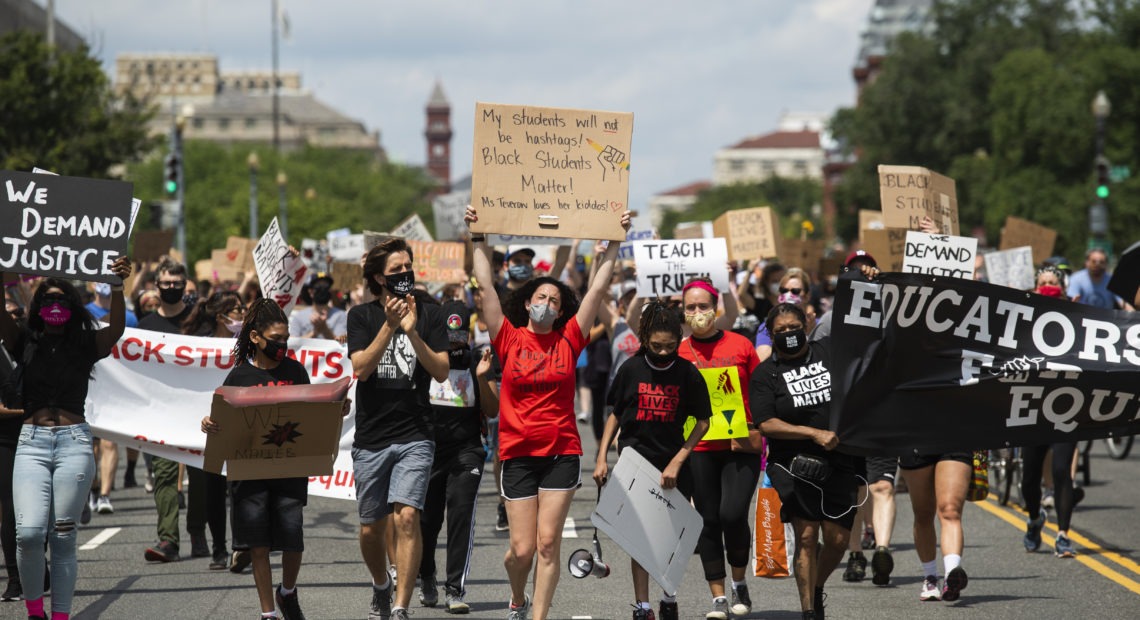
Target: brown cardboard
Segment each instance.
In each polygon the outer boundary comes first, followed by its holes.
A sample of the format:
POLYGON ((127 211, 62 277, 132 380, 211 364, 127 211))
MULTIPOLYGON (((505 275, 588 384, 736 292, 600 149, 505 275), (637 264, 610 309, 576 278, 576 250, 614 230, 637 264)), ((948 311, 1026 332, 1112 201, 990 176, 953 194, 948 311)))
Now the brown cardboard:
POLYGON ((953 179, 921 167, 881 165, 878 167, 884 227, 899 228, 919 231, 922 217, 929 216, 939 228, 938 233, 960 235, 958 208, 955 183, 953 179))
POLYGON ((362 267, 359 263, 333 262, 331 273, 334 281, 333 288, 340 291, 350 291, 363 282, 363 272, 362 267))
POLYGON ((1033 263, 1038 266, 1052 256, 1058 232, 1051 228, 1014 216, 1008 216, 1002 229, 999 250, 1004 250, 1027 246, 1032 247, 1033 263))
POLYGON ((683 225, 679 225, 675 228, 673 237, 678 240, 687 239, 699 239, 704 237, 703 224, 698 222, 683 225))
POLYGON ((472 232, 625 241, 626 235, 620 224, 621 214, 627 210, 633 118, 631 113, 559 108, 549 108, 477 102, 475 111, 471 203, 477 209, 479 221, 470 225, 472 232))
POLYGON ((134 236, 134 243, 132 260, 142 262, 158 261, 164 256, 169 254, 172 248, 175 231, 171 230, 148 230, 141 231, 134 236))
MULTIPOLYGON (((466 260, 466 248, 463 242, 428 242, 412 240, 406 240, 413 253, 413 267, 415 271, 415 277, 418 282, 435 283, 464 283, 468 278, 464 265, 466 260)), ((366 250, 370 250, 393 235, 365 230, 364 235, 366 250)))
POLYGON ((841 256, 832 256, 821 260, 819 271, 819 275, 821 279, 826 279, 830 277, 839 275, 840 271, 844 264, 845 257, 841 256))
POLYGON ((774 210, 769 207, 759 207, 728 211, 717 218, 713 224, 714 236, 725 238, 730 260, 751 260, 776 257, 779 253, 778 218, 774 210))
POLYGON ((861 243, 864 240, 863 231, 869 229, 880 229, 884 228, 882 211, 866 209, 859 209, 859 239, 861 243))
POLYGON ((208 259, 204 259, 196 262, 194 266, 197 280, 213 281, 214 275, 214 269, 212 260, 208 259))
POLYGON ((864 230, 864 238, 863 249, 872 255, 876 262, 879 269, 885 272, 902 272, 905 254, 906 236, 906 229, 890 228, 879 230, 864 230))
POLYGON ((779 257, 780 263, 787 267, 800 267, 815 279, 818 280, 820 265, 825 248, 824 240, 783 239, 779 257))
POLYGON ((352 379, 347 377, 332 383, 305 385, 240 388, 224 387, 215 391, 210 416, 219 426, 218 432, 207 435, 203 469, 220 475, 224 463, 228 480, 269 479, 331 475, 339 448, 344 402, 352 379))
POLYGON ((251 239, 233 236, 227 238, 226 251, 225 257, 227 262, 226 266, 230 266, 244 273, 255 268, 253 253, 254 249, 259 241, 258 239, 251 239))
POLYGON ((244 278, 244 272, 233 265, 233 263, 227 257, 228 252, 225 250, 216 249, 211 251, 211 280, 215 275, 219 281, 226 281, 241 282, 244 278))

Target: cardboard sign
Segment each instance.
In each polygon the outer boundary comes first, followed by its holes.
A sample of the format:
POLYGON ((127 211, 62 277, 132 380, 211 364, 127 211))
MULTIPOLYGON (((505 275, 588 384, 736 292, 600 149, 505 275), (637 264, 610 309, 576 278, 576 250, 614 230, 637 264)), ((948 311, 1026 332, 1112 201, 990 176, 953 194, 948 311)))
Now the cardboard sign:
POLYGON ((416 281, 430 283, 462 283, 468 280, 467 272, 464 268, 466 249, 465 243, 455 242, 428 242, 409 240, 408 243, 413 253, 413 263, 416 281))
POLYGON ((727 292, 730 286, 727 270, 727 249, 723 238, 709 239, 633 241, 634 256, 637 266, 637 295, 644 298, 665 297, 680 294, 684 285, 694 277, 710 277, 717 290, 727 292))
POLYGON ((212 260, 208 259, 204 259, 195 262, 194 266, 196 278, 197 281, 214 281, 215 273, 212 260))
POLYGON ((678 224, 674 230, 674 238, 678 240, 685 239, 693 239, 710 238, 713 236, 712 231, 713 226, 711 222, 689 222, 678 224))
POLYGON ((448 193, 437 196, 432 201, 433 216, 435 225, 436 235, 440 240, 458 240, 463 238, 467 231, 467 226, 464 220, 466 206, 470 204, 471 192, 467 190, 448 193))
POLYGON ((841 256, 834 256, 822 259, 820 262, 819 274, 823 280, 833 276, 837 276, 841 271, 844 265, 845 257, 841 256))
POLYGON ((132 205, 132 184, 125 182, 10 171, 0 171, 0 271, 62 277, 67 279, 121 284, 122 280, 111 271, 111 265, 118 257, 127 255, 132 205))
POLYGON ((871 229, 864 231, 865 236, 862 248, 873 256, 879 269, 884 272, 902 272, 905 252, 906 235, 907 231, 902 229, 888 228, 889 229, 875 230, 871 229))
MULTIPOLYGON (((712 411, 709 428, 703 440, 743 439, 748 437, 747 417, 743 397, 743 390, 749 386, 741 386, 737 367, 698 368, 706 383, 712 411)), ((688 417, 684 426, 684 435, 687 440, 696 423, 696 418, 688 417)))
POLYGON ((350 291, 363 282, 363 272, 362 267, 359 262, 355 263, 336 262, 332 264, 333 289, 341 291, 350 291))
POLYGON ((308 270, 300 256, 292 253, 281 234, 276 216, 255 248, 253 254, 255 264, 262 291, 265 296, 275 300, 285 313, 289 314, 297 299, 302 287, 302 282, 308 270))
POLYGON ((873 230, 880 230, 884 228, 882 211, 878 211, 866 209, 860 209, 858 213, 859 215, 859 238, 860 242, 864 241, 863 231, 868 229, 873 230))
POLYGON ((677 489, 665 489, 660 486, 661 472, 632 448, 623 450, 606 483, 602 488, 597 506, 591 517, 591 522, 641 565, 666 593, 675 594, 681 583, 703 526, 703 519, 677 489))
POLYGON ((798 267, 804 270, 815 278, 820 270, 820 265, 825 248, 824 240, 802 239, 783 239, 779 256, 781 263, 789 267, 798 267))
POLYGON ((923 216, 929 216, 938 227, 941 234, 960 235, 955 180, 922 167, 878 165, 884 227, 919 230, 923 216))
POLYGON ((713 223, 714 235, 725 239, 727 243, 729 258, 733 260, 754 260, 760 258, 772 258, 779 255, 778 217, 770 207, 753 208, 729 211, 716 218, 713 223))
POLYGON ((434 240, 423 221, 418 214, 412 214, 393 229, 390 234, 393 236, 401 237, 410 240, 430 242, 434 240))
POLYGON ((906 237, 903 266, 903 271, 907 273, 918 273, 968 279, 973 279, 975 258, 977 249, 977 239, 973 237, 961 237, 949 235, 934 235, 913 231, 906 231, 906 237))
POLYGON ((328 238, 329 254, 333 261, 338 262, 359 263, 365 251, 364 234, 350 234, 338 236, 328 238))
POLYGON ((992 284, 1005 286, 1020 290, 1030 290, 1035 288, 1036 282, 1036 274, 1034 266, 1032 249, 1026 246, 1008 250, 993 252, 983 255, 987 281, 992 284))
POLYGON ((335 382, 306 385, 251 387, 220 387, 214 393, 210 416, 219 426, 219 432, 207 435, 203 469, 220 475, 224 464, 228 480, 270 479, 330 475, 333 470, 333 465, 339 449, 344 402, 352 379, 347 376, 335 382))
POLYGON ((216 249, 211 251, 211 257, 208 261, 210 270, 204 278, 212 282, 215 278, 219 281, 241 282, 244 278, 244 272, 233 266, 232 262, 227 258, 228 254, 226 250, 220 249, 216 249))
POLYGON ((225 251, 225 266, 234 268, 243 274, 247 271, 254 268, 253 252, 258 243, 258 239, 252 239, 235 236, 229 236, 227 240, 225 251))
POLYGON ((492 232, 624 241, 625 233, 620 224, 622 213, 627 210, 633 113, 521 106, 477 102, 475 119, 471 203, 478 211, 479 221, 470 226, 473 232, 492 232))
POLYGON ((1002 229, 999 250, 1006 250, 1026 246, 1032 247, 1033 264, 1042 264, 1053 255, 1056 239, 1058 234, 1056 230, 1013 216, 1008 216, 1002 229))
POLYGON ((141 262, 159 261, 163 255, 167 255, 172 247, 175 231, 171 230, 150 230, 148 231, 140 231, 139 235, 135 236, 132 259, 141 262))
POLYGON ((489 234, 487 236, 489 245, 494 246, 510 246, 514 245, 530 247, 531 246, 545 246, 549 245, 560 246, 566 246, 573 245, 573 240, 567 238, 553 237, 544 237, 525 235, 489 234))

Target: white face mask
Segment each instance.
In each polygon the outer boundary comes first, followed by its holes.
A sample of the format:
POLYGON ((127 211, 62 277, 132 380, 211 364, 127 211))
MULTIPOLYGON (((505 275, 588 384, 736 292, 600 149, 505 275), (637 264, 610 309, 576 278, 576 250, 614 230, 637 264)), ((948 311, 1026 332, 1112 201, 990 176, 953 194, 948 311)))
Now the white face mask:
POLYGON ((529 316, 531 320, 535 325, 544 328, 550 328, 557 319, 557 312, 547 304, 532 304, 529 309, 529 316))
POLYGON ((225 316, 224 320, 226 328, 235 336, 239 334, 241 330, 243 325, 243 321, 239 319, 231 319, 225 316))

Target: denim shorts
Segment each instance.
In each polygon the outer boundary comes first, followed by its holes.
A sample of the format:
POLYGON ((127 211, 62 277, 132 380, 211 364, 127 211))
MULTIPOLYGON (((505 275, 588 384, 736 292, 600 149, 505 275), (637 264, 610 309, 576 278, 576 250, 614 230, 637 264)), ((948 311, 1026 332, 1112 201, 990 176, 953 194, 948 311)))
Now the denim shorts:
POLYGON ((353 448, 352 452, 359 516, 362 524, 371 524, 391 513, 393 503, 405 504, 419 510, 423 509, 434 457, 435 445, 433 441, 422 440, 403 444, 395 444, 380 450, 353 448))

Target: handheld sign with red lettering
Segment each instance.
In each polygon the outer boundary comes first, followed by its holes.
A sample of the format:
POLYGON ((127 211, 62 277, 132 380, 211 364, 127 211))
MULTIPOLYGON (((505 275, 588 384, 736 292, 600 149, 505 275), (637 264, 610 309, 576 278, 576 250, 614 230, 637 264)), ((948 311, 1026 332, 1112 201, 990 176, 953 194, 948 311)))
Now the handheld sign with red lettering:
POLYGON ((293 253, 283 238, 276 217, 255 247, 253 253, 255 266, 262 290, 264 295, 275 300, 284 312, 288 315, 295 303, 302 287, 302 281, 308 269, 300 256, 293 253))

